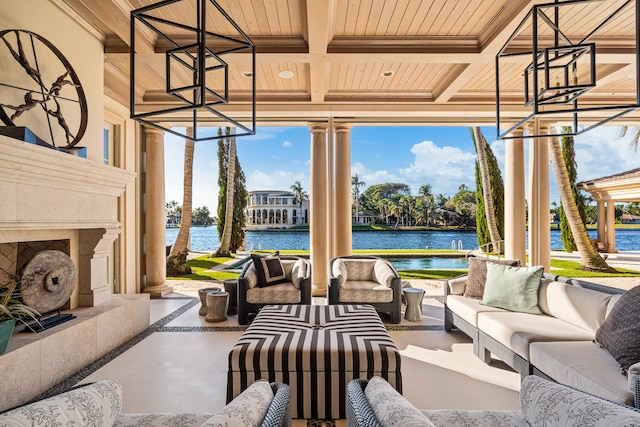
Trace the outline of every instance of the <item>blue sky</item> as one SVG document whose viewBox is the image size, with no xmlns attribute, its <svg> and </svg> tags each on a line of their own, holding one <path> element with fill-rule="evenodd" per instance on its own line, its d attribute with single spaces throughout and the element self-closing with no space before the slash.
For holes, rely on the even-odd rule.
<svg viewBox="0 0 640 427">
<path fill-rule="evenodd" d="M 475 188 L 474 167 L 476 156 L 469 130 L 465 127 L 398 127 L 354 126 L 351 131 L 351 176 L 356 175 L 368 186 L 388 182 L 408 183 L 414 196 L 421 185 L 430 184 L 434 194 L 454 195 L 463 182 L 471 189 Z M 294 181 L 300 181 L 305 191 L 310 192 L 310 133 L 306 126 L 296 127 L 259 127 L 255 136 L 237 138 L 237 153 L 246 178 L 248 190 L 289 190 Z M 594 179 L 640 167 L 640 154 L 634 150 L 627 137 L 622 137 L 620 127 L 602 126 L 576 138 L 576 159 L 578 166 L 578 180 Z M 217 141 L 196 142 L 194 166 L 193 207 L 207 206 L 214 215 L 217 208 Z M 165 141 L 166 201 L 176 200 L 182 205 L 182 178 L 184 155 L 184 140 L 166 133 Z M 500 164 L 504 179 L 504 141 L 496 140 L 496 127 L 483 127 L 482 130 Z M 550 164 L 551 183 L 550 201 L 559 201 L 557 188 L 553 176 L 553 169 Z M 528 150 L 528 143 L 525 143 L 525 156 Z"/>
</svg>

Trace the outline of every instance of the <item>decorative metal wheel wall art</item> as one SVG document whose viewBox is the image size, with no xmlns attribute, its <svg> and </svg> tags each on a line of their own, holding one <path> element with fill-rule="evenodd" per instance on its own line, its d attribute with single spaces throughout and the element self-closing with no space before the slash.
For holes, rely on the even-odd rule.
<svg viewBox="0 0 640 427">
<path fill-rule="evenodd" d="M 82 138 L 87 128 L 87 102 L 80 80 L 69 62 L 53 44 L 43 37 L 31 31 L 11 29 L 0 31 L 0 119 L 6 126 L 22 126 L 27 127 L 45 141 L 54 146 L 69 148 L 74 147 Z"/>
</svg>

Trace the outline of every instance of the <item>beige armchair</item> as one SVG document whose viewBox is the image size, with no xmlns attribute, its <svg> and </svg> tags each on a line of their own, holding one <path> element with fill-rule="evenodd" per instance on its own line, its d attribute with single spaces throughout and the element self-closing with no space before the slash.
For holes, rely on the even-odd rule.
<svg viewBox="0 0 640 427">
<path fill-rule="evenodd" d="M 279 304 L 311 304 L 311 265 L 308 260 L 293 256 L 279 256 L 286 279 L 279 283 L 268 286 L 259 287 L 258 270 L 252 261 L 248 262 L 238 278 L 237 298 L 238 314 L 238 323 L 244 325 L 249 323 L 248 317 L 250 313 L 257 313 L 264 305 Z"/>
<path fill-rule="evenodd" d="M 402 288 L 400 276 L 391 263 L 381 258 L 370 256 L 343 256 L 331 260 L 329 264 L 329 304 L 371 304 L 378 312 L 389 313 L 392 323 L 401 323 L 401 302 Z"/>
</svg>

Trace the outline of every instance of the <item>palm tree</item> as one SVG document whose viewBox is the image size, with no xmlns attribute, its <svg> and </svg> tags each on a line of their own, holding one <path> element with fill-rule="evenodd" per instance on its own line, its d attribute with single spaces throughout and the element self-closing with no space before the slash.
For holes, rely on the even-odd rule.
<svg viewBox="0 0 640 427">
<path fill-rule="evenodd" d="M 229 144 L 227 170 L 225 220 L 223 233 L 220 245 L 215 254 L 216 257 L 223 256 L 230 256 L 230 250 L 233 222 L 235 181 L 236 151 L 235 128 L 226 128 L 226 134 L 232 136 L 228 138 Z"/>
<path fill-rule="evenodd" d="M 303 189 L 300 182 L 296 181 L 291 187 L 291 189 L 294 195 L 294 199 L 297 204 L 298 202 L 300 213 L 299 220 L 301 226 L 303 224 L 303 220 L 302 205 L 303 201 L 308 199 L 308 195 Z"/>
<path fill-rule="evenodd" d="M 489 169 L 486 156 L 487 142 L 482 133 L 479 127 L 473 127 L 473 134 L 477 153 L 482 185 L 482 193 L 484 202 L 486 219 L 493 252 L 497 253 L 501 253 L 500 242 L 502 239 L 498 229 L 493 201 L 493 190 L 491 185 Z"/>
<path fill-rule="evenodd" d="M 177 257 L 180 253 L 188 252 L 189 233 L 192 221 L 192 200 L 193 178 L 193 164 L 195 144 L 193 140 L 193 127 L 188 127 L 186 131 L 185 148 L 183 180 L 183 200 L 181 221 L 177 237 L 169 255 L 169 258 Z"/>
<path fill-rule="evenodd" d="M 615 272 L 597 252 L 592 244 L 583 221 L 580 216 L 578 208 L 573 194 L 572 187 L 563 155 L 560 140 L 552 136 L 550 146 L 550 154 L 562 204 L 572 233 L 581 258 L 581 269 L 589 271 Z"/>
<path fill-rule="evenodd" d="M 432 193 L 431 194 L 432 189 L 430 184 L 424 184 L 419 189 L 419 193 L 422 198 L 424 202 L 424 206 L 425 212 L 423 213 L 423 217 L 426 222 L 426 226 L 429 227 L 429 217 L 434 205 L 434 197 Z"/>
<path fill-rule="evenodd" d="M 360 187 L 364 187 L 366 185 L 365 182 L 359 180 L 359 178 L 357 174 L 351 178 L 351 186 L 352 184 L 355 200 L 355 205 L 356 223 L 359 223 L 359 191 Z"/>
<path fill-rule="evenodd" d="M 390 211 L 390 202 L 388 199 L 385 198 L 378 200 L 376 206 L 384 218 L 385 222 L 388 226 L 388 222 Z"/>
</svg>

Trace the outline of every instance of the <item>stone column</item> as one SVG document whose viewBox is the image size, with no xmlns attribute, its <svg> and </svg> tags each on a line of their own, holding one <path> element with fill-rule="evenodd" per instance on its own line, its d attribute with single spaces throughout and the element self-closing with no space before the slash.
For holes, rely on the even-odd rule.
<svg viewBox="0 0 640 427">
<path fill-rule="evenodd" d="M 310 258 L 312 266 L 312 292 L 314 296 L 326 296 L 327 276 L 327 265 L 329 260 L 328 233 L 327 190 L 328 186 L 327 167 L 327 133 L 328 125 L 324 123 L 308 123 L 311 135 L 310 208 Z"/>
<path fill-rule="evenodd" d="M 549 194 L 549 138 L 532 138 L 530 144 L 529 173 L 529 265 L 542 265 L 546 271 L 550 271 L 550 226 L 549 217 L 550 213 Z M 537 125 L 538 129 L 534 130 L 537 135 L 548 134 L 548 126 Z"/>
<path fill-rule="evenodd" d="M 153 127 L 144 127 L 144 135 L 146 144 L 145 183 L 144 191 L 145 195 L 145 201 L 144 210 L 146 227 L 145 232 L 146 278 L 143 292 L 151 294 L 151 297 L 161 297 L 173 291 L 172 287 L 166 286 L 166 242 L 164 164 L 164 132 Z"/>
<path fill-rule="evenodd" d="M 350 159 L 350 124 L 338 124 L 334 126 L 336 135 L 335 142 L 334 177 L 333 214 L 333 246 L 333 257 L 352 255 L 351 201 L 351 182 Z"/>
<path fill-rule="evenodd" d="M 505 147 L 505 199 L 504 212 L 505 218 L 504 222 L 505 258 L 510 259 L 519 259 L 522 266 L 526 264 L 526 210 L 524 162 L 524 140 L 520 138 L 506 140 Z M 513 132 L 513 136 L 522 136 L 524 132 L 521 128 Z"/>
<path fill-rule="evenodd" d="M 606 243 L 607 239 L 606 234 L 606 216 L 605 205 L 603 200 L 597 200 L 597 241 L 600 243 Z"/>
<path fill-rule="evenodd" d="M 615 246 L 615 205 L 613 200 L 609 200 L 607 203 L 606 222 L 606 228 L 607 236 L 606 240 L 608 249 L 607 250 L 608 253 L 617 253 Z"/>
</svg>

